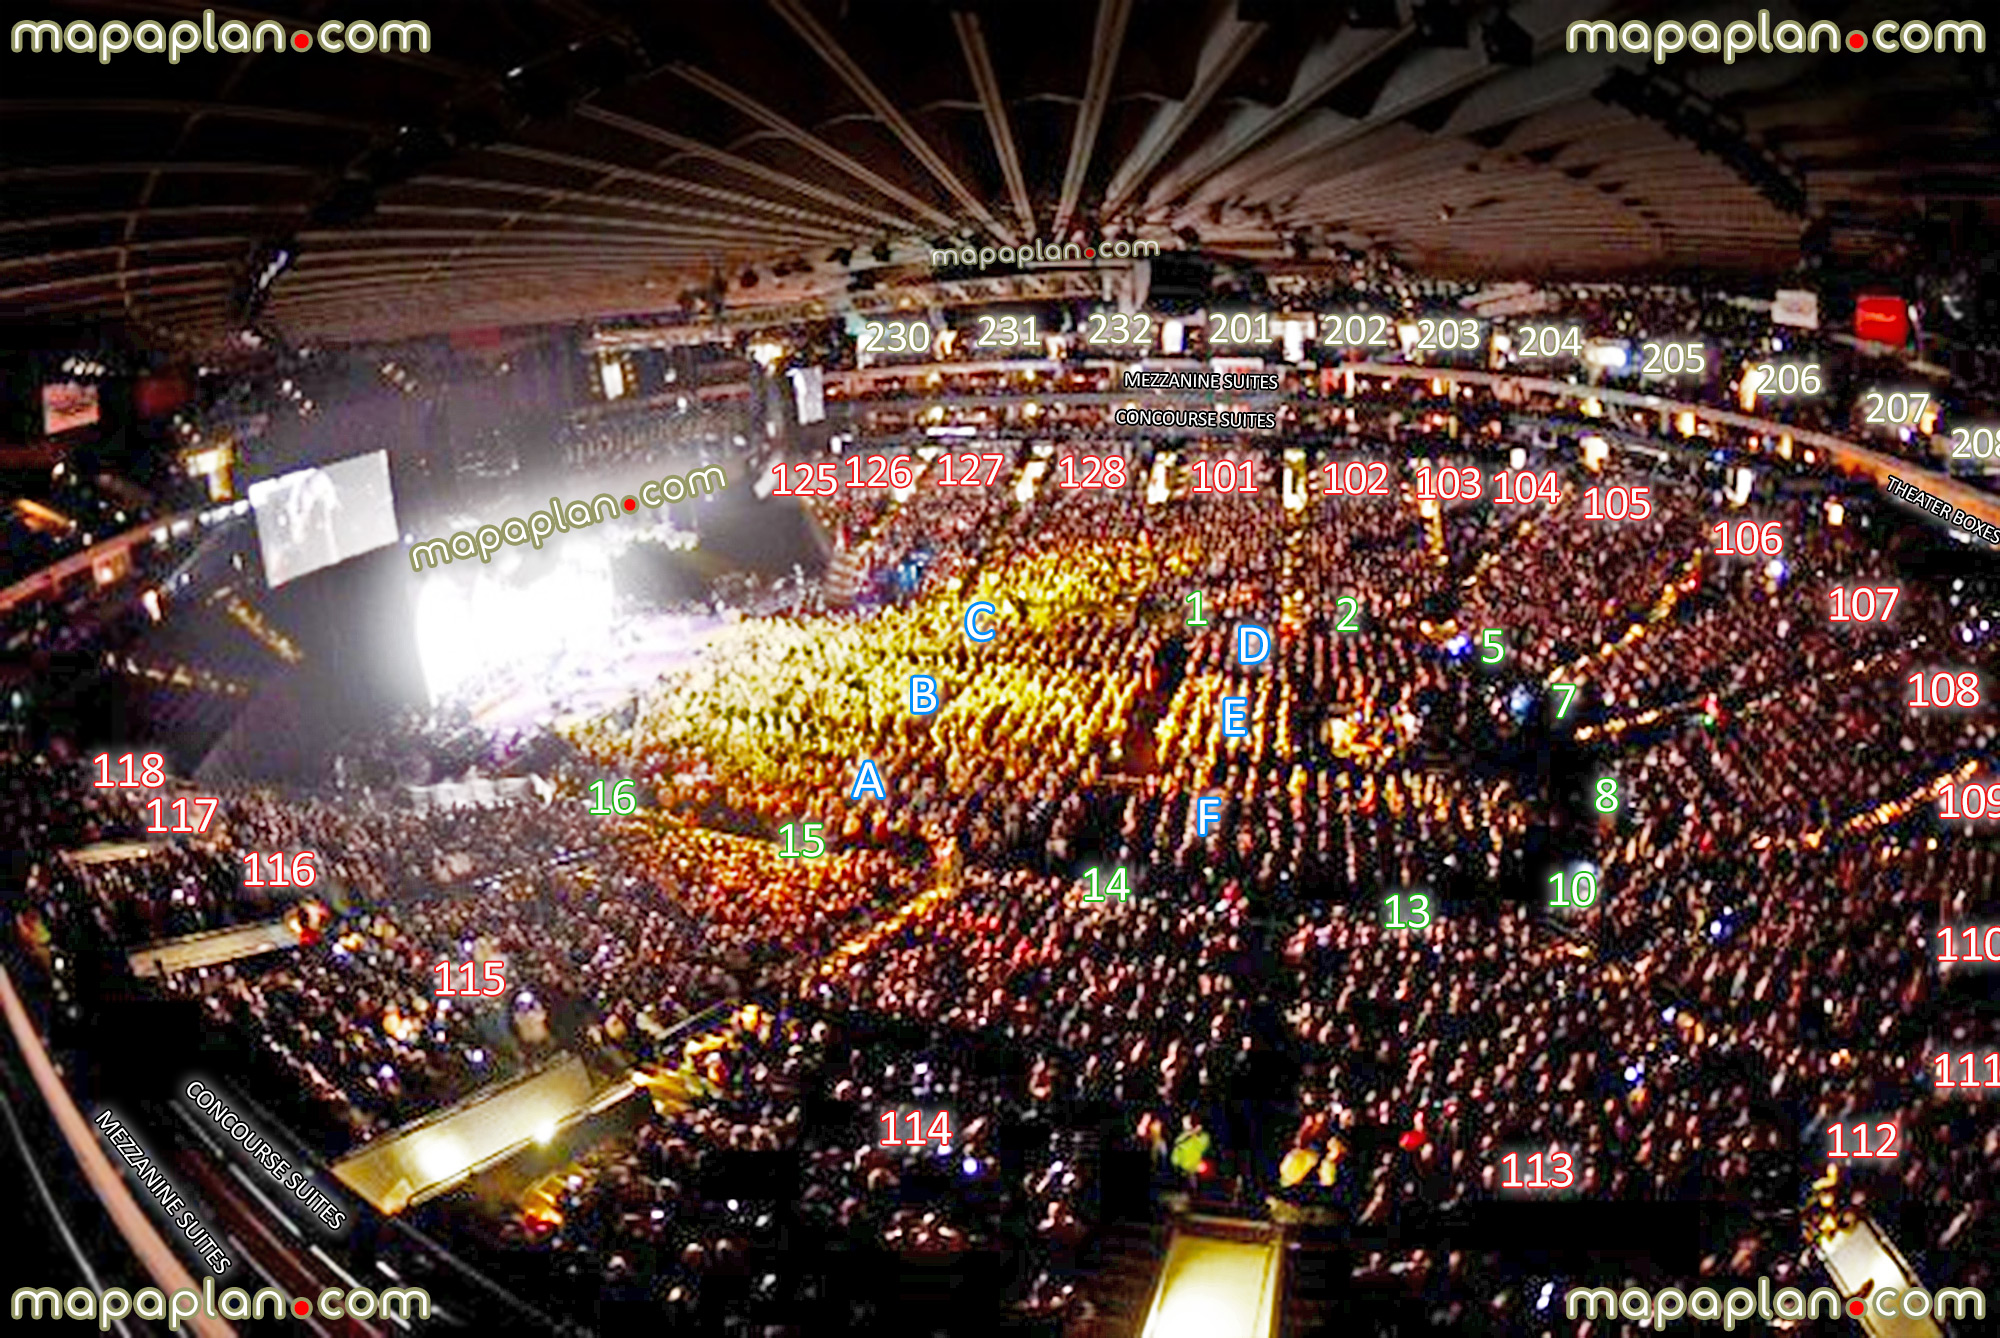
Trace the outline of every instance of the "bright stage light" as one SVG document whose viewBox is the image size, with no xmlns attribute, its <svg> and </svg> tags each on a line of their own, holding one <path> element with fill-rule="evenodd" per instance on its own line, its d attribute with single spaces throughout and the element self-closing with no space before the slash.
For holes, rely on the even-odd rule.
<svg viewBox="0 0 2000 1338">
<path fill-rule="evenodd" d="M 416 636 L 426 684 L 434 701 L 468 680 L 502 666 L 542 662 L 558 655 L 585 656 L 607 648 L 613 632 L 613 588 L 608 556 L 599 545 L 573 541 L 563 550 L 562 565 L 539 581 L 525 585 L 510 584 L 497 574 L 477 573 L 469 587 L 457 580 L 439 577 L 427 583 L 419 594 Z"/>
</svg>

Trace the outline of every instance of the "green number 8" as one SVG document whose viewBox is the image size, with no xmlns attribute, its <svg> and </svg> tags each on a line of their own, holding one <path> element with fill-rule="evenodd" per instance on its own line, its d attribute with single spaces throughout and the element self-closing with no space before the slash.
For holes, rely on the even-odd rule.
<svg viewBox="0 0 2000 1338">
<path fill-rule="evenodd" d="M 1598 780 L 1596 784 L 1595 809 L 1600 813 L 1608 814 L 1616 812 L 1619 808 L 1618 785 L 1615 777 L 1605 777 Z"/>
</svg>

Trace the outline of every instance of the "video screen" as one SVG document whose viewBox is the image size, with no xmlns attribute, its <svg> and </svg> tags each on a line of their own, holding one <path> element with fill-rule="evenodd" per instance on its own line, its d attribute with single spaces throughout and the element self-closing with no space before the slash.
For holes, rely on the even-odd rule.
<svg viewBox="0 0 2000 1338">
<path fill-rule="evenodd" d="M 45 435 L 53 436 L 81 427 L 93 425 L 99 421 L 99 387 L 93 383 L 57 381 L 44 383 L 41 389 L 42 427 Z"/>
<path fill-rule="evenodd" d="M 248 496 L 256 518 L 258 542 L 269 586 L 276 588 L 302 576 L 397 541 L 399 533 L 386 453 L 380 451 L 320 467 L 297 471 L 250 485 Z"/>
<path fill-rule="evenodd" d="M 498 0 L 225 6 L 41 0 L 0 28 L 0 367 L 17 436 L 33 437 L 39 369 L 102 387 L 101 427 L 0 452 L 13 502 L 0 508 L 0 1150 L 16 1171 L 0 1298 L 10 1316 L 128 1334 L 649 1338 L 1987 1338 L 2000 1331 L 2000 58 L 1995 10 L 1940 0 L 1617 0 Z"/>
</svg>

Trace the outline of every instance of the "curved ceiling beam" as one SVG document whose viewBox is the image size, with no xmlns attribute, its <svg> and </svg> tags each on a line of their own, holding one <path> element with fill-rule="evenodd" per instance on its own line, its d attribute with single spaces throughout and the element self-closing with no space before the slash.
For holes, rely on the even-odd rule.
<svg viewBox="0 0 2000 1338">
<path fill-rule="evenodd" d="M 980 197 L 968 187 L 906 117 L 897 103 L 883 92 L 830 32 L 797 0 L 769 0 L 773 8 L 893 133 L 912 157 L 932 175 L 969 215 L 1009 246 L 1019 240 L 1008 226 L 995 217 Z"/>
<path fill-rule="evenodd" d="M 1164 104 L 1109 180 L 1103 207 L 1109 218 L 1141 189 L 1145 181 L 1207 110 L 1210 103 L 1268 30 L 1269 24 L 1240 22 L 1225 10 L 1204 42 L 1193 87 L 1181 101 Z"/>
<path fill-rule="evenodd" d="M 712 256 L 728 243 L 723 239 L 694 237 L 648 242 L 634 240 L 613 242 L 588 234 L 504 234 L 497 236 L 476 232 L 470 236 L 473 243 L 488 237 L 488 244 L 469 252 L 462 249 L 455 254 L 497 253 L 511 248 L 545 250 L 553 256 L 587 254 L 592 251 L 609 252 L 625 255 L 646 255 L 670 247 L 683 252 Z M 427 255 L 433 264 L 447 263 L 450 256 L 440 256 L 434 247 L 377 247 L 353 245 L 333 250 L 313 252 L 301 261 L 299 270 L 354 255 L 383 252 Z M 418 241 L 424 239 L 463 244 L 469 235 L 460 230 L 432 229 L 397 229 L 368 234 L 332 234 L 338 239 L 362 243 L 369 239 Z"/>
<path fill-rule="evenodd" d="M 220 268 L 229 268 L 236 264 L 235 260 L 218 260 L 159 266 L 130 271 L 124 276 L 112 271 L 45 281 L 37 284 L 12 286 L 0 286 L 0 299 L 16 300 L 29 294 L 97 285 L 116 285 L 125 277 L 137 278 L 158 275 L 195 273 Z"/>
<path fill-rule="evenodd" d="M 253 239 L 240 235 L 227 236 L 161 239 L 153 242 L 124 243 L 43 253 L 39 255 L 0 260 L 0 272 L 21 267 L 41 267 L 99 257 L 113 257 L 132 249 L 171 251 L 221 247 L 233 248 L 240 260 L 241 248 Z"/>
<path fill-rule="evenodd" d="M 344 131 L 372 135 L 392 128 L 389 124 L 260 105 L 156 99 L 118 99 L 0 98 L 0 116 L 11 113 L 75 115 L 95 113 L 192 116 L 250 121 Z"/>
<path fill-rule="evenodd" d="M 1415 51 L 1395 69 L 1367 112 L 1273 162 L 1247 163 L 1235 180 L 1262 180 L 1347 144 L 1410 115 L 1439 100 L 1470 92 L 1488 84 L 1525 84 L 1531 77 L 1550 78 L 1546 65 L 1535 65 L 1533 77 L 1514 67 L 1496 64 L 1475 49 L 1428 48 Z M 1175 190 L 1175 199 L 1182 202 L 1284 126 L 1296 120 L 1348 77 L 1345 73 L 1328 85 L 1324 77 L 1313 82 L 1325 90 L 1301 104 L 1297 93 L 1245 137 L 1245 146 L 1230 156 L 1205 162 L 1185 176 Z M 1536 14 L 1516 13 L 1515 19 L 1531 29 L 1548 25 L 1533 41 L 1536 59 L 1562 51 L 1567 17 L 1584 18 L 1613 7 L 1616 0 L 1548 0 Z M 1558 78 L 1576 79 L 1598 63 L 1581 57 L 1563 62 Z M 1412 24 L 1394 34 L 1398 44 L 1416 31 Z M 1334 45 L 1351 34 L 1344 29 Z"/>
<path fill-rule="evenodd" d="M 780 189 L 801 194 L 850 213 L 871 217 L 874 226 L 885 226 L 898 230 L 915 230 L 917 225 L 908 219 L 704 143 L 608 109 L 586 104 L 577 109 L 577 116 L 658 143 L 692 157 L 706 158 L 732 171 L 761 180 Z"/>
<path fill-rule="evenodd" d="M 1182 204 L 1212 178 L 1291 126 L 1358 72 L 1410 38 L 1416 30 L 1413 23 L 1397 29 L 1374 31 L 1345 27 L 1330 40 L 1308 52 L 1295 73 L 1292 90 L 1284 102 L 1259 114 L 1234 118 L 1204 152 L 1172 172 L 1150 193 L 1149 204 Z"/>
<path fill-rule="evenodd" d="M 954 233 L 961 229 L 959 221 L 884 178 L 850 156 L 723 81 L 684 63 L 673 63 L 668 71 L 763 125 L 768 131 L 815 155 L 889 199 L 896 201 L 925 219 Z"/>
<path fill-rule="evenodd" d="M 1018 219 L 1027 235 L 1031 237 L 1036 233 L 1036 221 L 1002 91 L 977 13 L 973 11 L 954 9 L 952 18 L 992 141 L 994 149 Z"/>
<path fill-rule="evenodd" d="M 503 230 L 521 236 L 512 223 L 528 219 L 538 222 L 559 222 L 598 226 L 608 230 L 635 230 L 651 235 L 666 237 L 686 235 L 692 230 L 672 223 L 644 219 L 542 210 L 529 215 L 520 211 L 477 207 L 412 204 L 379 206 L 374 216 L 379 218 L 394 217 L 487 218 L 509 220 L 509 226 Z M 754 234 L 774 237 L 815 235 L 804 229 L 778 229 L 760 221 L 706 211 L 686 211 L 690 220 L 738 224 L 745 233 L 712 234 L 726 236 Z M 819 244 L 848 236 L 829 231 L 819 235 Z"/>
<path fill-rule="evenodd" d="M 830 235 L 846 236 L 852 225 L 841 220 L 758 197 L 585 156 L 521 145 L 494 145 L 486 151 L 508 157 L 601 174 L 599 185 L 618 179 L 638 181 L 664 189 L 681 191 L 703 197 L 763 210 L 830 229 Z"/>
<path fill-rule="evenodd" d="M 255 203 L 184 206 L 147 210 L 146 219 L 151 221 L 236 214 L 275 213 L 305 213 L 308 207 L 304 204 L 280 205 Z M 131 211 L 122 208 L 64 215 L 53 215 L 0 222 L 0 233 L 29 232 L 124 220 Z"/>
<path fill-rule="evenodd" d="M 1064 177 L 1054 223 L 1054 237 L 1058 240 L 1065 236 L 1087 176 L 1133 6 L 1133 0 L 1100 0 L 1093 36 L 1091 60 L 1083 98 L 1074 127 Z"/>
<path fill-rule="evenodd" d="M 550 203 L 565 202 L 607 205 L 670 217 L 679 217 L 685 212 L 684 207 L 628 196 L 550 186 L 542 183 L 504 180 L 496 178 L 472 178 L 428 174 L 411 179 L 410 185 L 446 187 L 459 191 L 479 191 L 539 195 Z M 524 215 L 526 211 L 507 211 Z M 851 240 L 852 233 L 842 235 Z M 413 209 L 425 206 L 411 205 Z"/>
<path fill-rule="evenodd" d="M 167 163 L 119 162 L 77 162 L 29 167 L 0 169 L 0 184 L 104 175 L 147 175 L 155 172 L 167 175 L 258 175 L 279 176 L 317 180 L 328 174 L 317 169 L 281 164 L 264 164 L 235 161 L 216 161 Z"/>
</svg>

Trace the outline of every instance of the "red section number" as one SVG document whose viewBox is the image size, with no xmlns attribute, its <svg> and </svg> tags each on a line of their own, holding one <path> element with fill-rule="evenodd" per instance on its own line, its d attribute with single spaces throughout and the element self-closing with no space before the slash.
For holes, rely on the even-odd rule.
<svg viewBox="0 0 2000 1338">
<path fill-rule="evenodd" d="M 910 1137 L 906 1140 L 898 1140 L 895 1135 L 898 1113 L 891 1111 L 883 1114 L 880 1118 L 885 1125 L 886 1133 L 879 1146 L 922 1146 L 927 1138 L 942 1147 L 949 1147 L 951 1140 L 948 1113 L 938 1112 L 927 1133 L 922 1132 L 922 1113 L 917 1111 L 906 1112 L 899 1117 L 908 1122 Z"/>
<path fill-rule="evenodd" d="M 94 788 L 157 788 L 165 783 L 163 754 L 152 752 L 140 756 L 138 778 L 134 779 L 133 754 L 128 753 L 120 756 L 117 761 L 123 772 L 123 780 L 114 781 L 111 774 L 113 762 L 108 754 L 101 754 L 93 759 L 93 765 L 97 768 L 98 778 L 94 783 Z"/>
<path fill-rule="evenodd" d="M 292 857 L 290 879 L 286 875 L 286 855 L 282 852 L 275 852 L 267 856 L 254 853 L 244 855 L 241 860 L 247 871 L 242 885 L 246 887 L 310 887 L 316 880 L 316 851 L 302 851 Z M 268 882 L 258 877 L 260 860 L 269 860 L 273 876 Z"/>
<path fill-rule="evenodd" d="M 1508 1172 L 1500 1187 L 1511 1189 L 1569 1189 L 1574 1183 L 1572 1155 L 1562 1151 L 1551 1151 L 1546 1157 L 1549 1176 L 1544 1178 L 1544 1153 L 1528 1154 L 1529 1177 L 1525 1182 L 1520 1179 L 1519 1153 L 1509 1153 L 1502 1157 L 1502 1162 Z"/>
<path fill-rule="evenodd" d="M 474 963 L 469 962 L 456 965 L 446 962 L 439 962 L 430 969 L 439 975 L 439 986 L 434 995 L 440 997 L 457 995 L 490 997 L 504 994 L 508 988 L 504 979 L 505 963 L 493 958 L 483 963 L 480 975 L 482 983 L 488 988 L 474 988 Z M 464 972 L 464 988 L 454 991 L 451 987 L 451 973 L 456 970 Z"/>
</svg>

